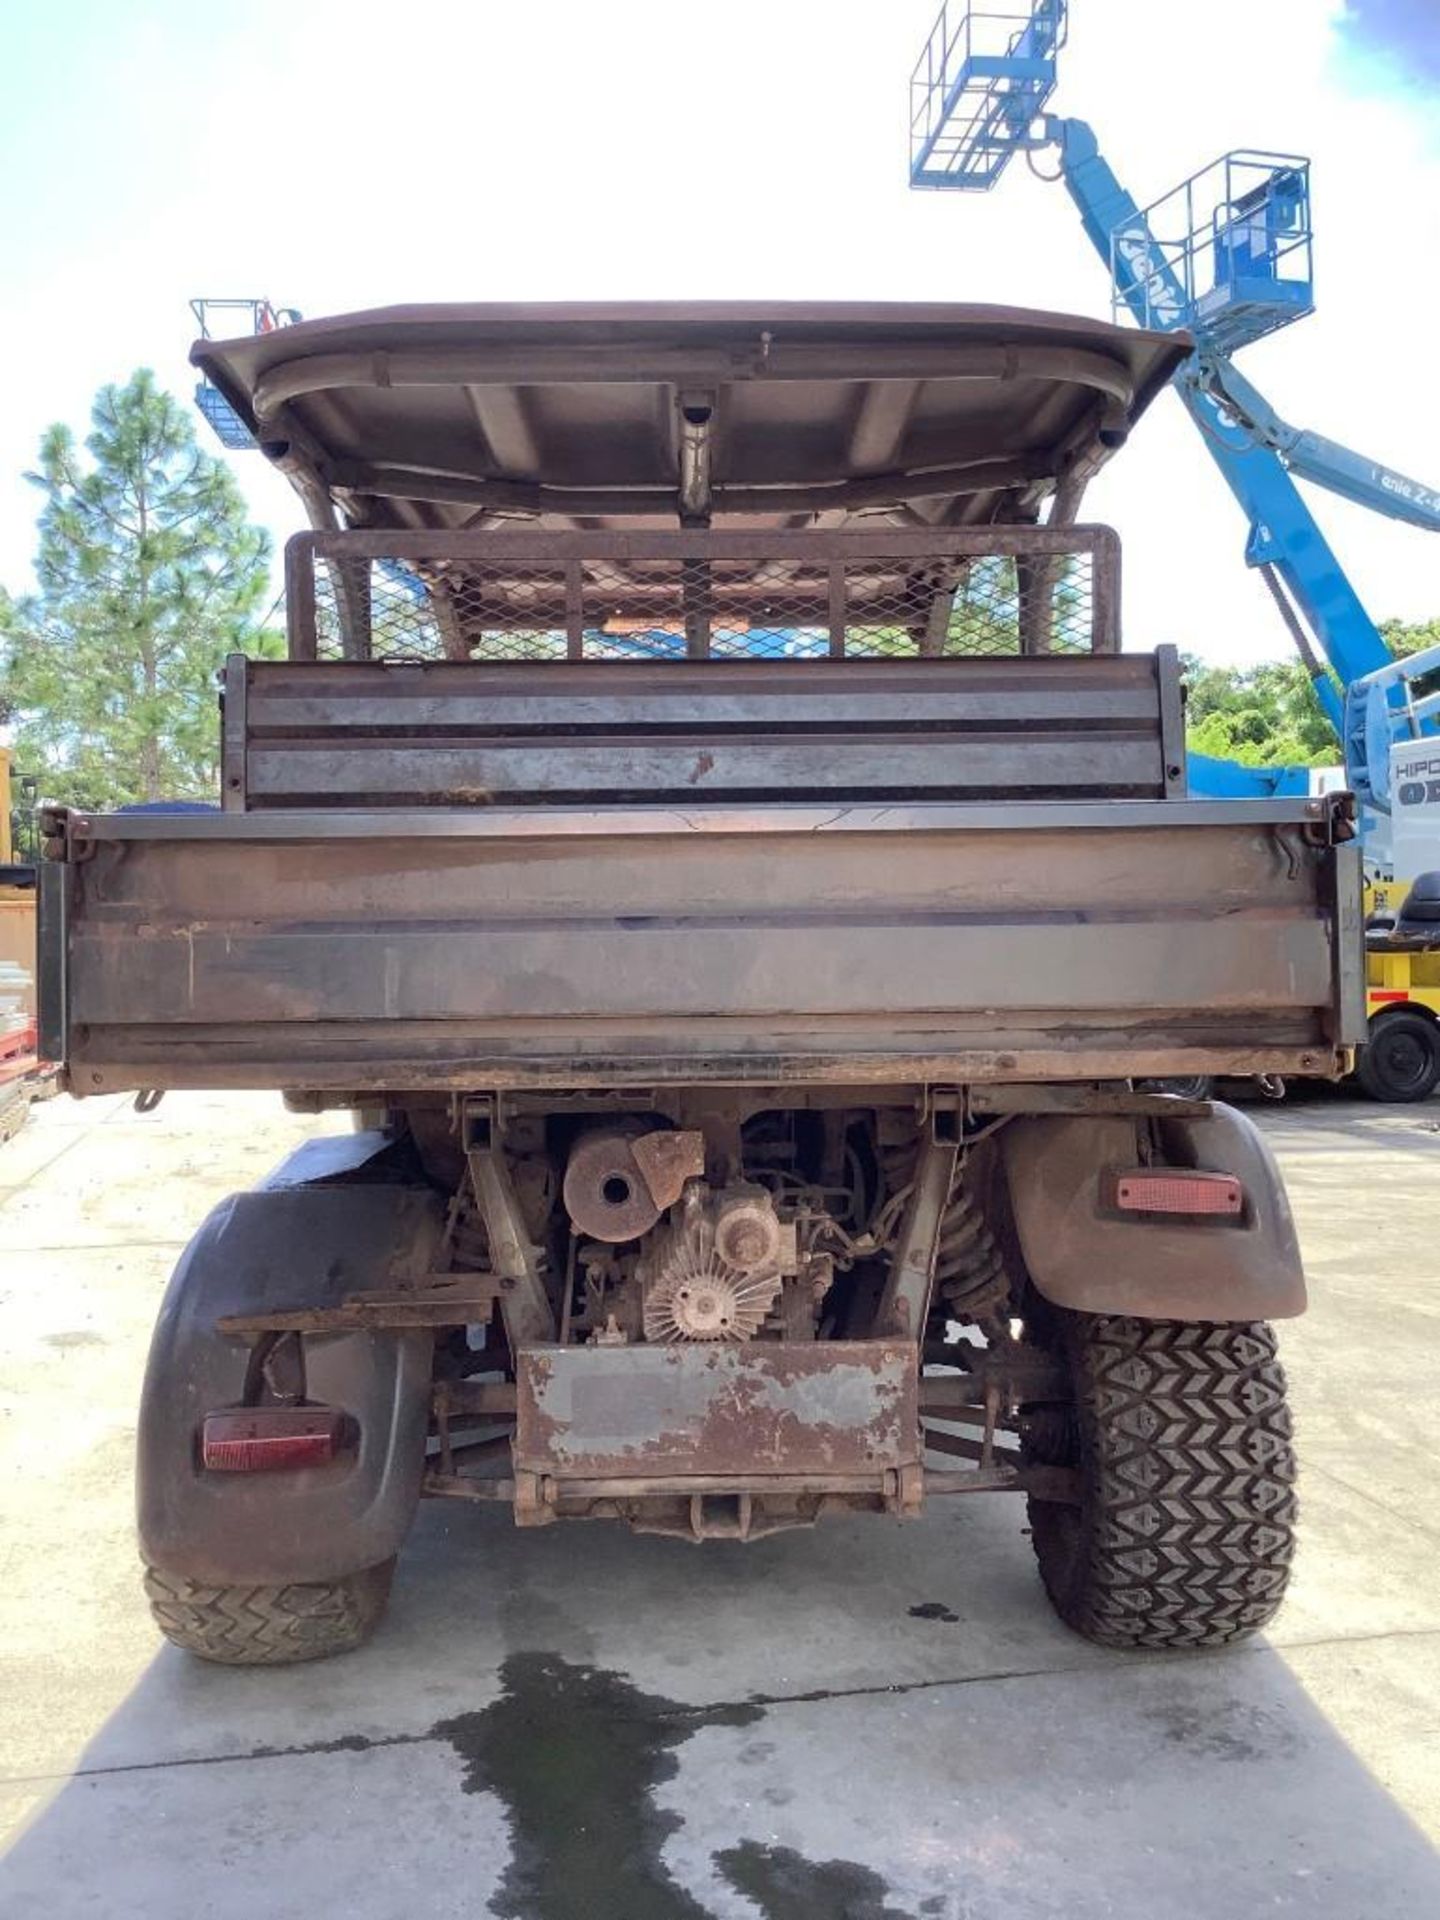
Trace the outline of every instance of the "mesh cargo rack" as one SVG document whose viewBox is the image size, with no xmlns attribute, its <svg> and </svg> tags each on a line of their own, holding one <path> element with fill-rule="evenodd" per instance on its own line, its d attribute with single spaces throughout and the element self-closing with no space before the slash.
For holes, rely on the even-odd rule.
<svg viewBox="0 0 1440 1920">
<path fill-rule="evenodd" d="M 286 547 L 290 658 L 426 661 L 878 658 L 1029 655 L 1118 651 L 1118 540 L 1107 527 L 895 531 L 542 533 L 360 531 L 298 534 Z"/>
</svg>

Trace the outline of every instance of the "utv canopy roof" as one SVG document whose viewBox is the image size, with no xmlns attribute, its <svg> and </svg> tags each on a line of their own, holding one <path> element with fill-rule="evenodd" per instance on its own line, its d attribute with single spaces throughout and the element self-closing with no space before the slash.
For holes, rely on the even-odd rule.
<svg viewBox="0 0 1440 1920">
<path fill-rule="evenodd" d="M 419 528 L 527 522 L 558 528 L 842 526 L 860 514 L 894 524 L 948 526 L 1034 519 L 1045 496 L 1065 486 L 1061 517 L 1071 517 L 1079 490 L 1189 353 L 1189 338 L 1117 328 L 1091 320 L 1001 307 L 954 305 L 669 304 L 403 306 L 297 324 L 243 340 L 196 342 L 190 357 L 251 426 L 262 448 L 298 485 L 313 524 Z"/>
</svg>

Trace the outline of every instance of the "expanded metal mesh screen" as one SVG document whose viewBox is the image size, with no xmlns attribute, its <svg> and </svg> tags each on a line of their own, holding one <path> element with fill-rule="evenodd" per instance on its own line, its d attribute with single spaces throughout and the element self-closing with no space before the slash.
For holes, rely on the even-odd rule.
<svg viewBox="0 0 1440 1920">
<path fill-rule="evenodd" d="M 1099 545 L 1075 530 L 1071 551 L 832 551 L 772 553 L 557 553 L 553 560 L 516 559 L 511 553 L 356 552 L 353 535 L 309 537 L 308 576 L 291 609 L 292 653 L 304 658 L 659 661 L 693 657 L 742 658 L 1003 656 L 1109 649 L 1114 596 L 1101 591 Z"/>
</svg>

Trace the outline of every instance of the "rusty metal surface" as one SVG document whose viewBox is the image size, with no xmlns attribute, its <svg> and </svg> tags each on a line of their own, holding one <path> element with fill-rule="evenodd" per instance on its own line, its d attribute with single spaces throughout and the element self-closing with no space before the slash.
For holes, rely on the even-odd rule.
<svg viewBox="0 0 1440 1920">
<path fill-rule="evenodd" d="M 582 833 L 539 813 L 480 813 L 428 835 L 426 815 L 395 811 L 332 837 L 345 815 L 99 816 L 73 836 L 62 996 L 69 1018 L 66 1060 L 80 1092 L 139 1085 L 456 1088 L 704 1081 L 937 1082 L 1072 1080 L 1190 1072 L 1327 1072 L 1348 1036 L 1337 1028 L 1332 848 L 1314 841 L 1308 809 L 1171 801 L 1150 806 L 857 809 L 843 817 L 780 805 L 734 815 L 589 813 Z"/>
<path fill-rule="evenodd" d="M 443 1410 L 446 1417 L 513 1415 L 516 1407 L 516 1391 L 512 1382 L 468 1379 L 460 1381 L 437 1380 L 434 1390 L 434 1404 L 437 1415 Z"/>
<path fill-rule="evenodd" d="M 654 1192 L 635 1150 L 634 1130 L 599 1128 L 582 1133 L 571 1147 L 562 1187 L 565 1208 L 577 1230 L 602 1241 L 618 1244 L 635 1239 L 654 1227 L 665 1204 Z"/>
<path fill-rule="evenodd" d="M 921 1144 L 912 1179 L 913 1189 L 876 1313 L 876 1327 L 885 1334 L 917 1340 L 923 1337 L 934 1281 L 943 1219 L 955 1179 L 958 1154 L 958 1130 L 952 1122 L 946 1136 L 933 1131 Z"/>
<path fill-rule="evenodd" d="M 1164 734 L 1165 689 L 1178 674 L 1172 649 L 1154 655 L 1011 658 L 635 662 L 622 668 L 603 662 L 236 662 L 229 678 L 247 689 L 244 733 L 227 728 L 223 789 L 235 808 L 249 811 L 306 808 L 570 808 L 590 800 L 654 807 L 815 800 L 854 806 L 867 801 L 1142 800 L 1184 796 L 1184 758 Z"/>
<path fill-rule="evenodd" d="M 1306 1287 L 1297 1235 L 1280 1174 L 1264 1137 L 1244 1113 L 1216 1102 L 1208 1117 L 1152 1120 L 1160 1164 L 1235 1175 L 1246 1195 L 1242 1217 L 1211 1222 L 1122 1215 L 1107 1203 L 1107 1184 L 1113 1171 L 1136 1163 L 1138 1123 L 1126 1118 L 1034 1116 L 1012 1120 L 1000 1137 L 1018 1235 L 1034 1286 L 1053 1304 L 1080 1312 L 1131 1315 L 1147 1319 L 1213 1321 L 1274 1320 L 1304 1312 Z"/>
<path fill-rule="evenodd" d="M 220 1332 L 241 1335 L 269 1332 L 321 1332 L 368 1328 L 452 1327 L 487 1322 L 499 1293 L 500 1281 L 488 1275 L 444 1273 L 428 1276 L 412 1288 L 355 1293 L 333 1307 L 302 1307 L 228 1316 L 217 1323 Z"/>
<path fill-rule="evenodd" d="M 1101 463 L 1183 359 L 1189 341 L 1065 316 L 978 305 L 672 304 L 401 307 L 307 322 L 244 340 L 197 342 L 191 356 L 252 427 L 264 452 L 292 479 L 316 525 L 327 511 L 363 507 L 370 525 L 431 526 L 520 512 L 562 528 L 582 516 L 659 522 L 742 516 L 785 523 L 792 514 L 891 508 L 951 522 L 1001 519 Z"/>
<path fill-rule="evenodd" d="M 554 1337 L 556 1315 L 546 1290 L 543 1251 L 532 1243 L 529 1227 L 518 1199 L 508 1157 L 492 1140 L 483 1119 L 474 1122 L 466 1112 L 466 1154 L 473 1193 L 484 1223 L 491 1262 L 498 1280 L 500 1308 L 508 1339 L 515 1348 L 522 1342 Z"/>
<path fill-rule="evenodd" d="M 565 1508 L 576 1517 L 591 1517 L 598 1505 L 608 1517 L 628 1517 L 637 1531 L 695 1532 L 693 1528 L 647 1526 L 644 1507 L 663 1503 L 682 1493 L 687 1500 L 713 1495 L 753 1498 L 758 1504 L 785 1494 L 810 1499 L 812 1510 L 799 1512 L 788 1524 L 805 1526 L 828 1511 L 893 1509 L 910 1516 L 918 1512 L 925 1498 L 989 1492 L 1030 1493 L 1041 1499 L 1079 1505 L 1083 1492 L 1080 1474 L 1075 1469 L 1033 1466 L 1004 1466 L 964 1471 L 921 1469 L 903 1501 L 878 1483 L 874 1491 L 856 1489 L 856 1476 L 777 1476 L 762 1482 L 743 1476 L 704 1479 L 698 1487 L 678 1479 L 648 1483 L 643 1489 L 631 1478 L 558 1483 L 566 1492 Z M 427 1471 L 421 1489 L 426 1496 L 508 1504 L 517 1500 L 517 1482 L 512 1477 Z M 731 1537 L 762 1537 L 778 1527 L 738 1529 Z M 876 1477 L 878 1482 L 899 1478 L 890 1470 Z M 560 1517 L 552 1505 L 546 1517 Z"/>
<path fill-rule="evenodd" d="M 700 1129 L 682 1130 L 653 1129 L 634 1138 L 632 1149 L 634 1158 L 646 1182 L 655 1205 L 663 1211 L 677 1201 L 687 1180 L 703 1176 L 705 1169 L 705 1135 Z"/>
<path fill-rule="evenodd" d="M 286 547 L 287 620 L 291 661 L 544 663 L 679 664 L 687 658 L 753 666 L 783 661 L 946 659 L 1116 653 L 1120 644 L 1120 548 L 1114 530 L 1098 525 L 888 529 L 868 521 L 852 529 L 653 532 L 378 532 L 368 529 L 295 535 Z M 1165 725 L 1175 733 L 1181 713 L 1178 679 L 1171 676 Z"/>
<path fill-rule="evenodd" d="M 246 688 L 246 727 L 227 734 L 228 767 L 243 777 L 243 757 L 291 740 L 302 754 L 325 742 L 382 737 L 387 745 L 422 745 L 440 735 L 492 740 L 531 734 L 550 739 L 577 727 L 613 734 L 697 727 L 758 735 L 777 728 L 823 735 L 844 744 L 863 734 L 923 724 L 927 738 L 959 741 L 1005 724 L 1053 734 L 1061 725 L 1156 738 L 1158 671 L 1171 664 L 1168 650 L 1153 654 L 1045 657 L 1021 663 L 1013 659 L 740 661 L 632 663 L 622 671 L 607 662 L 418 662 L 401 667 L 359 662 L 271 662 L 232 656 L 236 688 Z"/>
<path fill-rule="evenodd" d="M 747 1484 L 763 1485 L 766 1475 L 861 1475 L 874 1482 L 882 1472 L 918 1462 L 917 1349 L 905 1341 L 840 1343 L 538 1348 L 522 1350 L 518 1360 L 516 1468 L 561 1480 L 634 1480 L 742 1475 Z"/>
</svg>

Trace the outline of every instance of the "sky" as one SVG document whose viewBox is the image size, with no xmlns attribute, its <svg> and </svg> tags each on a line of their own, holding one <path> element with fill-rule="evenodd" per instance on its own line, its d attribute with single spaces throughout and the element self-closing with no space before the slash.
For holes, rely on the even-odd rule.
<svg viewBox="0 0 1440 1920">
<path fill-rule="evenodd" d="M 27 586 L 38 496 L 22 481 L 46 424 L 63 418 L 82 433 L 94 390 L 144 364 L 189 399 L 190 296 L 260 295 L 313 316 L 396 302 L 507 299 L 745 298 L 981 300 L 1108 316 L 1108 279 L 1063 190 L 1017 163 L 990 195 L 909 192 L 906 177 L 907 79 L 935 12 L 935 0 L 439 0 L 232 0 L 223 8 L 166 0 L 0 0 L 0 217 L 6 242 L 0 341 L 9 378 L 0 417 L 0 583 Z M 1117 173 L 1143 205 L 1231 146 L 1257 146 L 1312 156 L 1318 312 L 1243 354 L 1242 366 L 1282 416 L 1440 486 L 1440 401 L 1430 364 L 1440 292 L 1440 0 L 1075 0 L 1053 111 L 1091 121 Z M 1117 525 L 1124 539 L 1126 645 L 1172 641 L 1221 662 L 1279 657 L 1288 647 L 1262 583 L 1243 566 L 1244 521 L 1176 399 L 1167 393 L 1087 496 L 1087 515 Z M 1312 493 L 1316 514 L 1374 617 L 1440 614 L 1440 539 Z M 303 523 L 291 490 L 254 455 L 231 456 L 254 515 L 282 537 Z"/>
</svg>

